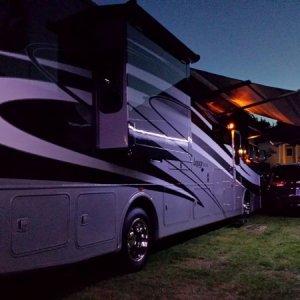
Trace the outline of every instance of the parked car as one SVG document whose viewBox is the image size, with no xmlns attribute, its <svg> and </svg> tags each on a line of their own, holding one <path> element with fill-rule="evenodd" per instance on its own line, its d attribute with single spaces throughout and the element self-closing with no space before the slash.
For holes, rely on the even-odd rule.
<svg viewBox="0 0 300 300">
<path fill-rule="evenodd" d="M 272 168 L 270 172 L 269 181 L 267 187 L 265 208 L 266 206 L 267 211 L 280 213 L 289 211 L 291 212 L 296 210 L 296 209 L 300 211 L 300 164 L 298 163 L 296 164 L 290 164 L 278 165 Z"/>
</svg>

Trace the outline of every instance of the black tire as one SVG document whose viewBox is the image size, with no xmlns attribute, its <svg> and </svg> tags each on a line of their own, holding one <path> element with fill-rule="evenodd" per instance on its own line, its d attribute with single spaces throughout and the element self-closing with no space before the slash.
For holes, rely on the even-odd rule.
<svg viewBox="0 0 300 300">
<path fill-rule="evenodd" d="M 122 240 L 122 261 L 126 271 L 133 272 L 137 271 L 143 268 L 147 261 L 149 256 L 152 238 L 152 233 L 151 224 L 148 216 L 144 210 L 140 208 L 134 208 L 128 212 L 125 218 L 123 229 Z"/>
</svg>

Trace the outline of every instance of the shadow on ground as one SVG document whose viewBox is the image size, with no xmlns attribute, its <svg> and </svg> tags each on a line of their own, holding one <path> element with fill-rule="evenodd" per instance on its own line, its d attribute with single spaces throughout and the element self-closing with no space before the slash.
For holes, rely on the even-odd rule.
<svg viewBox="0 0 300 300">
<path fill-rule="evenodd" d="M 117 262 L 116 255 L 107 255 L 99 258 L 93 259 L 83 262 L 70 265 L 33 271 L 7 275 L 0 277 L 0 281 L 1 299 L 60 299 L 64 297 L 80 291 L 89 286 L 95 284 L 101 280 L 108 279 L 114 276 L 119 276 L 122 274 Z"/>
</svg>

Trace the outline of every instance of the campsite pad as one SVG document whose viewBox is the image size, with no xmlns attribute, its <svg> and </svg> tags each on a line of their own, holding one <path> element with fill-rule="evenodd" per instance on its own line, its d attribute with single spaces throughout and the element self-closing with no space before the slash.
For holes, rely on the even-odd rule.
<svg viewBox="0 0 300 300">
<path fill-rule="evenodd" d="M 263 233 L 267 228 L 267 226 L 266 225 L 256 224 L 250 224 L 252 225 L 248 225 L 244 227 L 245 230 L 258 233 Z"/>
</svg>

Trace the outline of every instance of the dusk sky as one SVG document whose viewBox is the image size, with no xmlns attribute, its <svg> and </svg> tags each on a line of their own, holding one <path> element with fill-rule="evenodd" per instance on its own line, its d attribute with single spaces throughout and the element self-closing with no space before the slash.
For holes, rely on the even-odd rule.
<svg viewBox="0 0 300 300">
<path fill-rule="evenodd" d="M 137 0 L 138 4 L 196 53 L 200 54 L 201 58 L 193 67 L 213 73 L 244 80 L 248 79 L 257 83 L 294 90 L 300 90 L 300 1 L 295 0 L 177 0 Z M 97 4 L 113 4 L 128 2 L 121 0 L 97 0 Z"/>
</svg>

